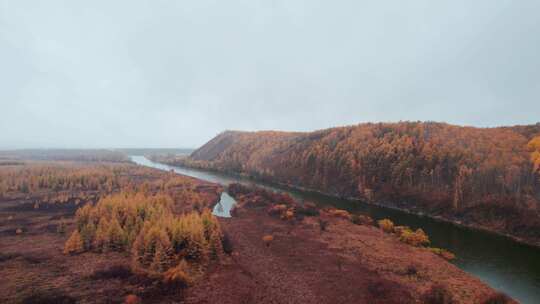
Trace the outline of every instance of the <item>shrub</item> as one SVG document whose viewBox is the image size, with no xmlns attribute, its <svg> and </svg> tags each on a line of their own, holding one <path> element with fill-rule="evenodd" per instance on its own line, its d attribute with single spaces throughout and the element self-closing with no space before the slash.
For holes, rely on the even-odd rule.
<svg viewBox="0 0 540 304">
<path fill-rule="evenodd" d="M 387 219 L 383 219 L 378 221 L 378 225 L 384 232 L 391 233 L 394 231 L 394 224 L 391 220 Z"/>
<path fill-rule="evenodd" d="M 64 254 L 75 254 L 80 253 L 84 251 L 84 244 L 80 234 L 77 230 L 75 230 L 66 242 L 63 250 Z"/>
<path fill-rule="evenodd" d="M 409 228 L 411 227 L 405 226 L 394 226 L 393 231 L 399 236 L 401 236 L 402 235 L 404 231 L 411 231 L 409 232 L 413 231 Z"/>
<path fill-rule="evenodd" d="M 289 209 L 287 210 L 281 214 L 281 219 L 284 220 L 291 220 L 293 219 L 295 214 L 293 210 L 294 209 Z"/>
<path fill-rule="evenodd" d="M 272 206 L 268 209 L 268 213 L 271 215 L 280 215 L 286 211 L 288 207 L 284 204 L 279 204 L 277 205 Z"/>
<path fill-rule="evenodd" d="M 443 285 L 439 284 L 434 284 L 422 297 L 423 303 L 428 304 L 451 304 L 455 303 L 451 292 Z"/>
<path fill-rule="evenodd" d="M 348 211 L 339 209 L 330 209 L 329 212 L 332 215 L 336 217 L 347 219 L 350 219 L 351 217 L 350 213 Z"/>
<path fill-rule="evenodd" d="M 306 203 L 303 204 L 303 205 L 296 208 L 296 213 L 300 216 L 318 216 L 320 213 L 317 207 L 314 203 L 308 202 Z"/>
<path fill-rule="evenodd" d="M 499 292 L 491 296 L 483 302 L 481 303 L 484 304 L 503 304 L 512 303 L 512 299 L 505 294 Z"/>
<path fill-rule="evenodd" d="M 125 297 L 124 304 L 141 304 L 142 302 L 142 300 L 137 296 L 133 294 L 130 294 Z"/>
<path fill-rule="evenodd" d="M 353 214 L 350 219 L 352 223 L 359 225 L 372 225 L 373 223 L 373 219 L 368 216 L 363 215 L 359 215 Z"/>
<path fill-rule="evenodd" d="M 401 241 L 416 247 L 426 245 L 430 243 L 429 238 L 422 229 L 418 229 L 414 232 L 411 230 L 407 228 L 408 229 L 404 229 L 399 232 L 399 238 Z"/>
<path fill-rule="evenodd" d="M 171 268 L 164 273 L 163 278 L 163 283 L 170 287 L 184 287 L 188 286 L 193 283 L 193 280 L 189 273 L 190 271 L 188 263 L 183 259 L 179 264 Z"/>
<path fill-rule="evenodd" d="M 434 253 L 442 257 L 447 260 L 451 260 L 455 259 L 455 255 L 451 252 L 447 250 L 439 248 L 430 247 L 429 250 Z"/>
<path fill-rule="evenodd" d="M 274 239 L 275 238 L 271 235 L 264 235 L 262 239 L 264 243 L 267 247 L 271 245 L 270 244 Z"/>
</svg>

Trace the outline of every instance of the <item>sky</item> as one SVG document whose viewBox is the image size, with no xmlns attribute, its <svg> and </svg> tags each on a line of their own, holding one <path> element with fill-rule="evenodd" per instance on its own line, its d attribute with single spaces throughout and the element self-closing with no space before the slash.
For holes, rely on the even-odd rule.
<svg viewBox="0 0 540 304">
<path fill-rule="evenodd" d="M 39 148 L 198 147 L 223 130 L 279 130 L 306 131 L 364 122 L 425 120 L 483 127 L 535 123 L 540 121 L 540 0 L 362 1 L 274 0 L 114 1 L 0 0 L 0 149 Z"/>
</svg>

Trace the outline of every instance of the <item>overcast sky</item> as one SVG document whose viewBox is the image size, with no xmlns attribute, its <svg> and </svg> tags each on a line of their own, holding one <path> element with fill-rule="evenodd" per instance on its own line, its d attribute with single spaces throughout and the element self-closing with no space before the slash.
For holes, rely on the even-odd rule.
<svg viewBox="0 0 540 304">
<path fill-rule="evenodd" d="M 491 126 L 534 123 L 540 121 L 540 0 L 363 1 L 269 0 L 220 1 L 133 1 L 40 1 L 0 0 L 0 148 L 59 147 L 70 148 L 119 147 L 197 147 L 225 129 L 252 130 L 271 129 L 304 131 L 371 121 L 430 120 L 477 126 Z"/>
</svg>

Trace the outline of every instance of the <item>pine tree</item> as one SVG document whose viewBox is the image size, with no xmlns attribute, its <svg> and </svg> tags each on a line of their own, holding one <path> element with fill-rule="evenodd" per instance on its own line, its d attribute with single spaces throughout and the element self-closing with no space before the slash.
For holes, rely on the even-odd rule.
<svg viewBox="0 0 540 304">
<path fill-rule="evenodd" d="M 115 250 L 121 250 L 125 248 L 127 241 L 127 235 L 121 227 L 117 219 L 113 218 L 109 223 L 108 229 L 107 231 L 108 249 Z"/>
<path fill-rule="evenodd" d="M 99 221 L 94 238 L 93 243 L 93 247 L 97 249 L 106 250 L 108 249 L 109 241 L 108 235 L 109 221 L 104 217 L 102 217 Z"/>
<path fill-rule="evenodd" d="M 170 246 L 166 247 L 168 245 L 164 245 L 160 243 L 156 244 L 156 248 L 152 262 L 150 265 L 150 269 L 154 271 L 159 273 L 163 272 L 168 269 L 171 263 L 171 250 Z"/>
<path fill-rule="evenodd" d="M 73 254 L 80 253 L 84 251 L 84 246 L 83 241 L 80 234 L 76 229 L 71 235 L 67 241 L 64 248 L 64 254 Z"/>
<path fill-rule="evenodd" d="M 85 225 L 84 225 L 80 231 L 84 246 L 85 249 L 89 249 L 92 247 L 94 238 L 95 238 L 96 232 L 96 227 L 94 223 L 90 222 Z"/>
</svg>

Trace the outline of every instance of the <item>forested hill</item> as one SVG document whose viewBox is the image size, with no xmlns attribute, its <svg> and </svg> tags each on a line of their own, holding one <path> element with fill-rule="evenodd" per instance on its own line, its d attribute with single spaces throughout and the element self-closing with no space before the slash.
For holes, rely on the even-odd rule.
<svg viewBox="0 0 540 304">
<path fill-rule="evenodd" d="M 227 131 L 219 135 L 197 150 L 184 162 L 188 165 L 244 174 L 281 183 L 309 188 L 344 197 L 354 197 L 432 214 L 481 226 L 529 239 L 540 240 L 540 127 L 540 123 L 535 125 L 491 128 L 464 127 L 434 122 L 402 122 L 398 123 L 370 123 L 334 128 L 307 133 Z"/>
</svg>

